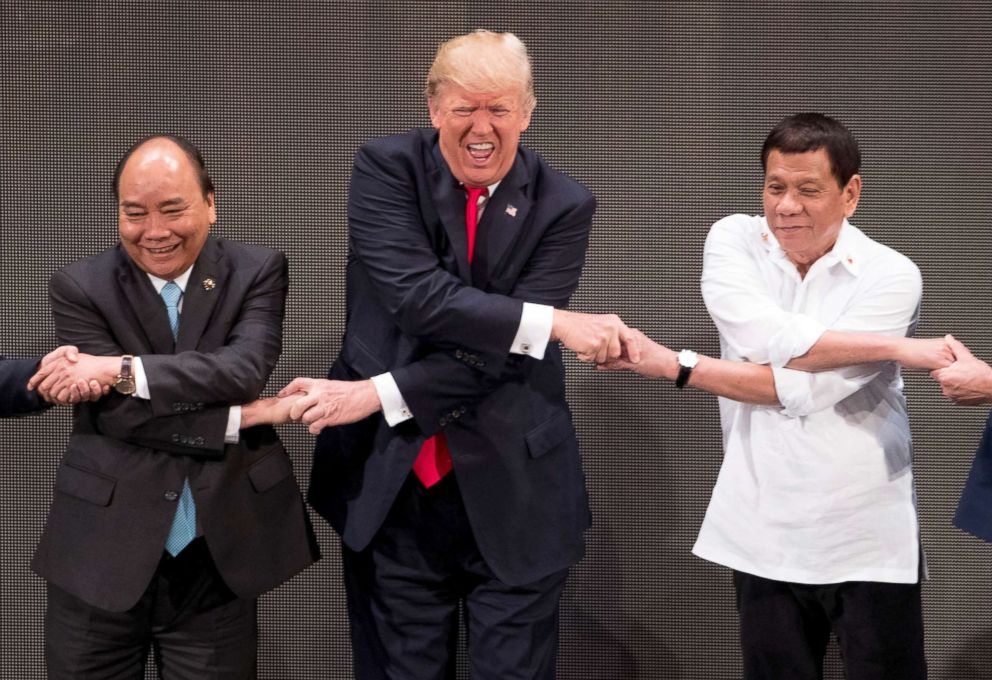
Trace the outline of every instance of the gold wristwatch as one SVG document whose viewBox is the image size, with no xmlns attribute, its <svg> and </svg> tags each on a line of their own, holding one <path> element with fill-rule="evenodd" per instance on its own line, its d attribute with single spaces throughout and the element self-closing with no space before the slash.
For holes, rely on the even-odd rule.
<svg viewBox="0 0 992 680">
<path fill-rule="evenodd" d="M 133 355 L 125 355 L 122 357 L 120 373 L 117 376 L 113 386 L 116 391 L 124 395 L 130 395 L 134 393 L 136 389 L 136 385 L 134 375 L 132 369 Z"/>
</svg>

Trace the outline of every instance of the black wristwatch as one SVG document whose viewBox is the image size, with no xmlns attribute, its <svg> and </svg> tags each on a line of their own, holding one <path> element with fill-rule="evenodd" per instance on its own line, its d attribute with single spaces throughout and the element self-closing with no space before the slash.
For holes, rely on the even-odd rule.
<svg viewBox="0 0 992 680">
<path fill-rule="evenodd" d="M 125 355 L 122 357 L 120 373 L 117 376 L 113 386 L 116 391 L 124 395 L 130 395 L 134 393 L 136 389 L 136 385 L 134 375 L 132 369 L 133 355 Z"/>
<path fill-rule="evenodd" d="M 677 356 L 679 367 L 679 371 L 675 383 L 676 387 L 680 389 L 684 388 L 688 381 L 693 368 L 698 364 L 698 356 L 696 352 L 684 348 Z"/>
</svg>

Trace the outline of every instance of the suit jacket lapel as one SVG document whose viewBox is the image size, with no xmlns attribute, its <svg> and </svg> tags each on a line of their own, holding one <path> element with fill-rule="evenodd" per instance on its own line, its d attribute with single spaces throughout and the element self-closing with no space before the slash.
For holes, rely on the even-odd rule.
<svg viewBox="0 0 992 680">
<path fill-rule="evenodd" d="M 516 240 L 527 219 L 532 203 L 525 191 L 530 179 L 520 152 L 508 173 L 486 205 L 482 218 L 478 225 L 475 249 L 472 266 L 472 282 L 477 287 L 483 287 L 493 275 L 510 247 Z"/>
<path fill-rule="evenodd" d="M 466 283 L 471 283 L 471 271 L 468 261 L 464 209 L 466 197 L 464 190 L 450 171 L 435 140 L 432 151 L 434 166 L 429 175 L 433 202 L 455 255 L 459 277 Z"/>
<path fill-rule="evenodd" d="M 175 349 L 164 302 L 156 292 L 146 273 L 137 267 L 123 249 L 119 247 L 119 262 L 116 273 L 116 281 L 129 305 L 137 326 L 144 335 L 145 344 L 154 354 L 172 354 Z"/>
<path fill-rule="evenodd" d="M 180 318 L 178 338 L 176 344 L 176 352 L 195 350 L 211 317 L 214 308 L 224 292 L 230 273 L 230 263 L 223 255 L 215 239 L 208 238 L 193 268 L 184 293 Z"/>
</svg>

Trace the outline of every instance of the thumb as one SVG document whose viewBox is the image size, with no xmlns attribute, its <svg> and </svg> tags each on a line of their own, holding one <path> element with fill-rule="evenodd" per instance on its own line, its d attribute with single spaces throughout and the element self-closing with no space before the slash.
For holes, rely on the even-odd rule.
<svg viewBox="0 0 992 680">
<path fill-rule="evenodd" d="M 951 334 L 947 334 L 944 339 L 948 346 L 951 350 L 955 357 L 955 359 L 959 359 L 971 357 L 972 355 L 966 346 L 955 338 Z"/>
<path fill-rule="evenodd" d="M 277 396 L 281 398 L 300 392 L 307 392 L 312 384 L 312 378 L 297 377 L 278 392 Z"/>
</svg>

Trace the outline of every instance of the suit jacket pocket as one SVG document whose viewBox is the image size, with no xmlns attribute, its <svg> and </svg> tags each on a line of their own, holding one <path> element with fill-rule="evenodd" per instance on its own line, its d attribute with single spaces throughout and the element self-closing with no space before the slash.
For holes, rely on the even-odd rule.
<svg viewBox="0 0 992 680">
<path fill-rule="evenodd" d="M 69 464 L 65 463 L 58 470 L 55 483 L 56 490 L 71 496 L 102 506 L 107 506 L 111 501 L 116 484 L 116 480 L 107 476 Z"/>
<path fill-rule="evenodd" d="M 292 463 L 286 454 L 279 452 L 269 454 L 253 464 L 248 470 L 248 476 L 254 490 L 258 493 L 262 493 L 270 489 L 288 477 L 292 477 Z"/>
<path fill-rule="evenodd" d="M 538 458 L 544 455 L 568 439 L 574 437 L 574 430 L 568 412 L 559 412 L 528 432 L 525 437 L 531 457 Z"/>
</svg>

